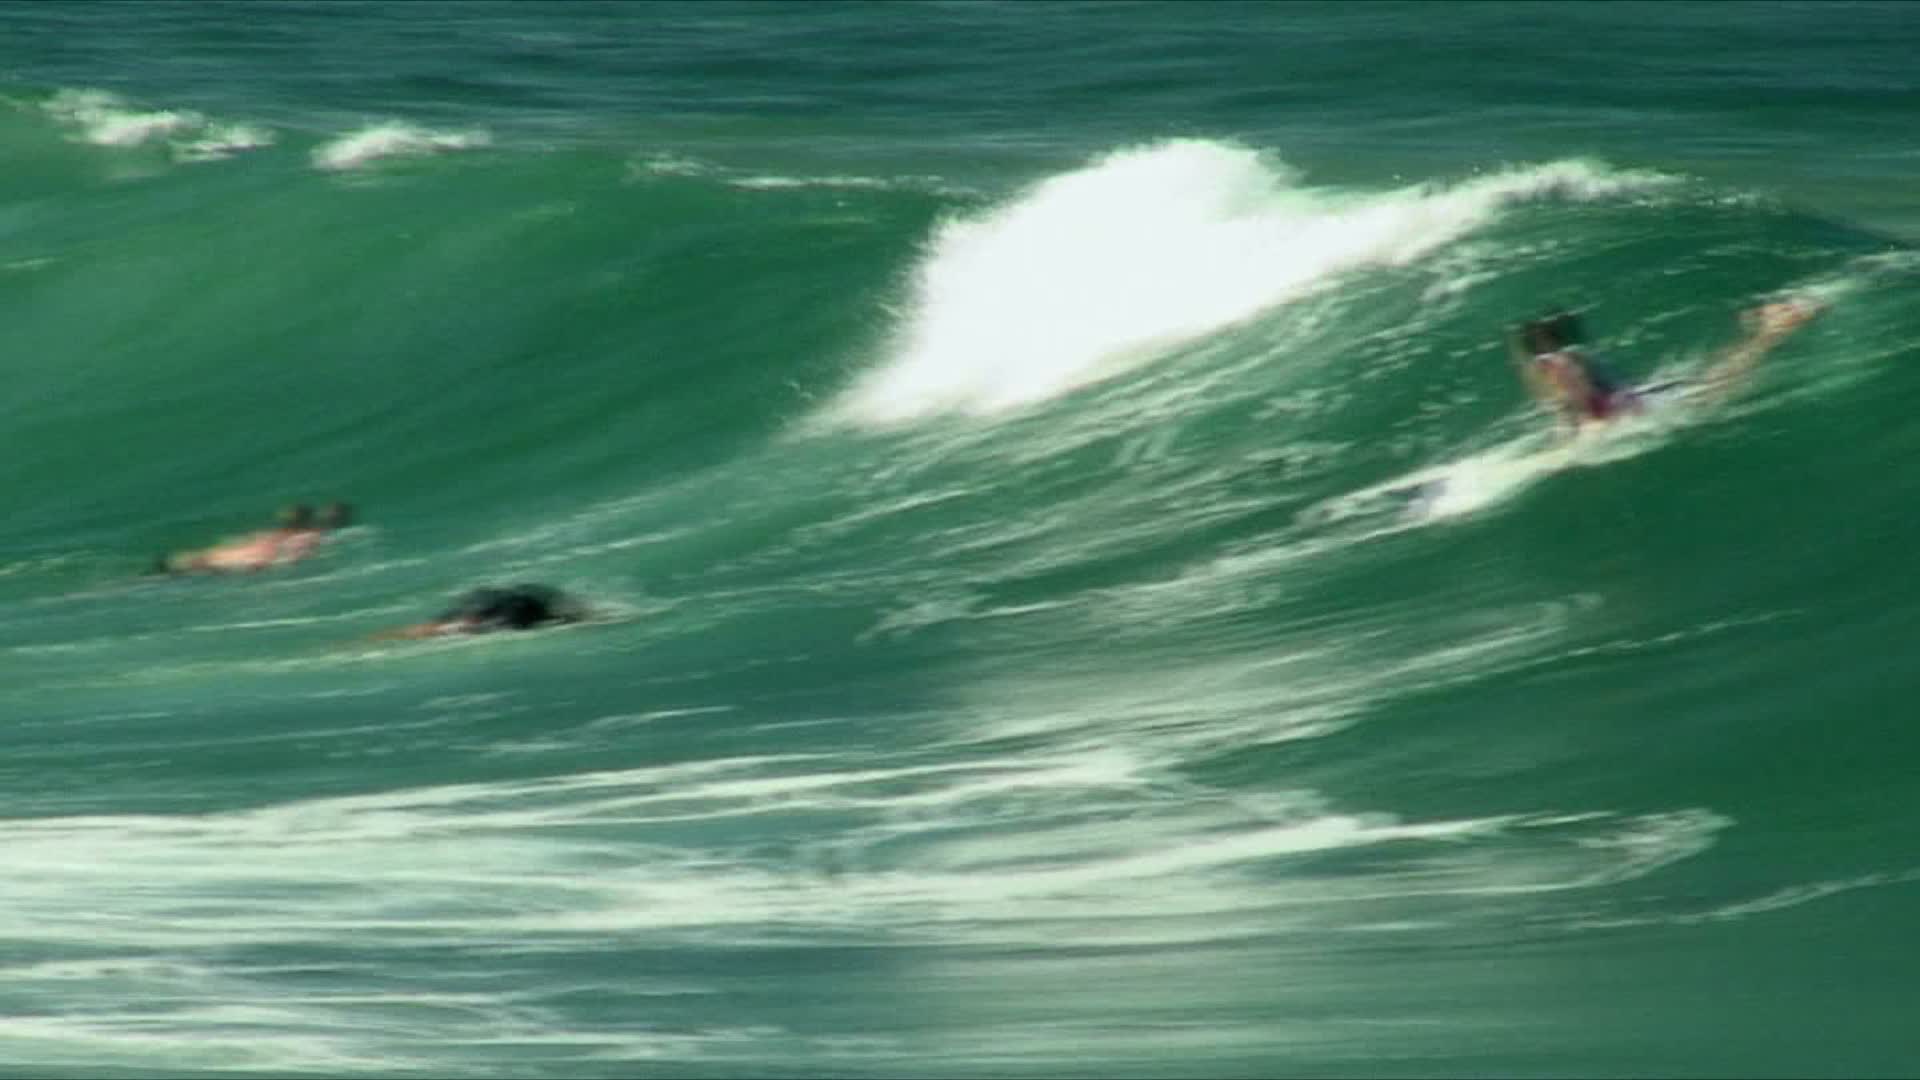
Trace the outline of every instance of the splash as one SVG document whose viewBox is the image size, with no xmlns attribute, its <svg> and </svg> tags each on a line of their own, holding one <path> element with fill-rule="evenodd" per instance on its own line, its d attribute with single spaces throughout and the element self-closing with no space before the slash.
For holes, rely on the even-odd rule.
<svg viewBox="0 0 1920 1080">
<path fill-rule="evenodd" d="M 1305 187 L 1287 166 L 1248 148 L 1202 140 L 1182 140 L 1115 152 L 1082 169 L 1048 179 L 985 215 L 950 219 L 929 240 L 888 359 L 838 405 L 839 420 L 883 426 L 941 413 L 989 415 L 1028 406 L 1127 370 L 1166 350 L 1336 283 L 1355 270 L 1406 265 L 1495 218 L 1505 206 L 1542 198 L 1589 200 L 1670 181 L 1656 174 L 1615 172 L 1593 163 L 1574 160 L 1497 172 L 1452 185 L 1427 184 L 1381 193 L 1350 193 Z"/>
<path fill-rule="evenodd" d="M 210 125 L 194 138 L 173 144 L 172 150 L 175 161 L 192 162 L 220 160 L 240 153 L 271 146 L 275 138 L 270 131 L 253 125 L 239 124 Z"/>
<path fill-rule="evenodd" d="M 58 122 L 76 132 L 79 140 L 95 146 L 121 147 L 135 146 L 200 126 L 205 120 L 200 114 L 189 111 L 140 111 L 113 93 L 94 90 L 65 90 L 56 94 L 43 105 L 44 110 Z"/>
<path fill-rule="evenodd" d="M 255 125 L 217 122 L 193 110 L 145 110 L 110 92 L 97 90 L 61 90 L 41 105 L 42 110 L 56 122 L 73 133 L 74 140 L 97 147 L 130 148 L 154 144 L 166 145 L 176 161 L 188 162 L 215 160 L 273 144 L 273 133 Z"/>
<path fill-rule="evenodd" d="M 311 159 L 317 168 L 332 171 L 358 170 L 381 160 L 396 157 L 411 157 L 484 147 L 491 143 L 491 137 L 484 131 L 438 132 L 399 122 L 390 122 L 373 126 L 333 140 L 314 150 Z"/>
<path fill-rule="evenodd" d="M 1621 419 L 1603 427 L 1587 427 L 1569 438 L 1548 429 L 1533 431 L 1486 449 L 1400 475 L 1381 483 L 1333 497 L 1303 511 L 1302 522 L 1318 527 L 1343 522 L 1373 527 L 1386 520 L 1379 533 L 1461 518 L 1510 500 L 1552 476 L 1573 469 L 1598 466 L 1637 456 L 1657 447 L 1691 416 L 1694 401 L 1677 395 L 1646 417 Z"/>
</svg>

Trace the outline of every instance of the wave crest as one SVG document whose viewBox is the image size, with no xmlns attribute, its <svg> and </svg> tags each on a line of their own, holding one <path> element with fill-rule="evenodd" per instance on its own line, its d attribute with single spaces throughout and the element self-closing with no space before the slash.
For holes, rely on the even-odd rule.
<svg viewBox="0 0 1920 1080">
<path fill-rule="evenodd" d="M 1594 162 L 1571 160 L 1505 170 L 1453 184 L 1427 183 L 1377 194 L 1306 188 L 1284 163 L 1245 147 L 1204 140 L 1179 140 L 1111 153 L 1084 168 L 1050 178 L 984 214 L 948 219 L 928 241 L 888 360 L 839 402 L 839 419 L 886 426 L 937 413 L 991 414 L 1026 406 L 1119 373 L 1165 350 L 1329 286 L 1353 270 L 1407 264 L 1496 218 L 1504 207 L 1541 197 L 1589 201 L 1672 181 L 1660 174 L 1616 171 Z"/>
</svg>

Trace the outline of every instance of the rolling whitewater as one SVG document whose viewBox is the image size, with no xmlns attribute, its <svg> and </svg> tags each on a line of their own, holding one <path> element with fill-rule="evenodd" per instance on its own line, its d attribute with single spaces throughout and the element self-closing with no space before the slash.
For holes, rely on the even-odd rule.
<svg viewBox="0 0 1920 1080">
<path fill-rule="evenodd" d="M 1920 596 L 1905 559 L 1920 485 L 1914 110 L 1920 25 L 1905 4 L 587 4 L 151 3 L 0 6 L 0 447 L 0 1077 L 1886 1076 L 1913 1070 L 1908 947 L 1920 899 L 1912 664 Z M 1821 308 L 1732 387 L 1565 439 L 1516 378 L 1502 336 L 1517 321 L 1569 309 L 1634 384 L 1700 379 L 1742 334 L 1741 313 L 1783 299 Z M 251 574 L 153 578 L 153 561 L 336 499 L 357 512 L 306 561 Z M 595 617 L 536 633 L 379 640 L 473 590 L 525 583 L 561 589 Z"/>
</svg>

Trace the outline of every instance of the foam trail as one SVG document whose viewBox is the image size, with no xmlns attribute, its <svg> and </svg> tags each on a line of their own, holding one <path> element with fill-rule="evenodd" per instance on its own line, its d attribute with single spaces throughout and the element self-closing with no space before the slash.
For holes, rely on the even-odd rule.
<svg viewBox="0 0 1920 1080">
<path fill-rule="evenodd" d="M 1474 453 L 1402 474 L 1381 483 L 1333 497 L 1305 510 L 1303 520 L 1317 525 L 1356 519 L 1370 521 L 1384 514 L 1394 517 L 1397 528 L 1464 517 L 1517 496 L 1546 478 L 1569 469 L 1594 466 L 1631 457 L 1657 446 L 1676 420 L 1680 405 L 1672 405 L 1663 416 L 1617 421 L 1605 428 L 1584 430 L 1567 440 L 1551 432 L 1533 432 Z"/>
<path fill-rule="evenodd" d="M 482 147 L 491 144 L 490 136 L 482 131 L 454 132 L 438 132 L 399 122 L 375 125 L 331 141 L 312 151 L 312 161 L 317 168 L 333 171 L 357 170 L 382 159 L 396 157 L 409 157 Z"/>
<path fill-rule="evenodd" d="M 797 935 L 865 926 L 910 928 L 924 939 L 999 944 L 1215 940 L 1222 931 L 1272 933 L 1275 908 L 1291 908 L 1295 925 L 1347 926 L 1363 903 L 1439 893 L 1482 895 L 1576 891 L 1641 875 L 1704 850 L 1730 821 L 1700 808 L 1653 815 L 1516 816 L 1405 821 L 1389 814 L 1339 811 L 1308 792 L 1248 800 L 1155 783 L 1131 755 L 1095 750 L 1030 758 L 839 769 L 793 758 L 745 759 L 322 799 L 200 816 L 110 815 L 0 821 L 0 928 L 67 951 L 46 959 L 81 964 L 112 950 L 189 965 L 234 946 L 353 940 L 373 950 L 447 943 L 559 941 L 614 932 L 751 941 L 771 922 Z M 828 810 L 848 824 L 775 861 L 746 846 L 685 845 L 686 824 L 776 821 L 811 830 Z M 1360 849 L 1372 853 L 1367 874 L 1321 876 L 1303 857 Z M 1259 868 L 1285 868 L 1284 887 Z"/>
<path fill-rule="evenodd" d="M 984 416 L 1026 406 L 1125 370 L 1172 345 L 1191 340 L 1327 286 L 1357 268 L 1405 265 L 1491 220 L 1507 205 L 1539 197 L 1590 199 L 1668 181 L 1655 174 L 1614 172 L 1589 162 L 1567 161 L 1495 173 L 1453 185 L 1423 185 L 1371 195 L 1299 187 L 1291 170 L 1252 149 L 1202 140 L 1180 140 L 1113 153 L 1082 169 L 1044 181 L 1011 202 L 978 217 L 949 219 L 929 242 L 890 358 L 837 405 L 838 420 L 885 426 L 948 411 Z"/>
</svg>

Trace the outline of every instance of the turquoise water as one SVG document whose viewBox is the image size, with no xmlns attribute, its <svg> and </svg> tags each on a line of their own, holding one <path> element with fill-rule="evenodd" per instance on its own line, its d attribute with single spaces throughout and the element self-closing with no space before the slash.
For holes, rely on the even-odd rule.
<svg viewBox="0 0 1920 1080">
<path fill-rule="evenodd" d="M 0 1077 L 1910 1076 L 1909 941 L 1919 899 L 1910 666 L 1920 602 L 1904 559 L 1919 482 L 1914 394 L 1920 18 L 1905 4 L 135 3 L 0 5 L 0 305 L 8 390 L 0 409 Z M 1638 379 L 1685 378 L 1738 338 L 1740 311 L 1784 295 L 1827 306 L 1720 402 L 1685 399 L 1601 436 L 1560 444 L 1506 367 L 1500 327 L 1554 305 L 1579 306 L 1612 361 Z M 352 499 L 363 518 L 309 563 L 243 580 L 143 580 L 152 556 L 247 531 L 289 502 Z M 566 588 L 602 617 L 545 634 L 395 644 L 367 640 L 477 586 L 525 580 Z M 1410 504 L 1392 490 L 1438 476 L 1435 497 Z"/>
</svg>

